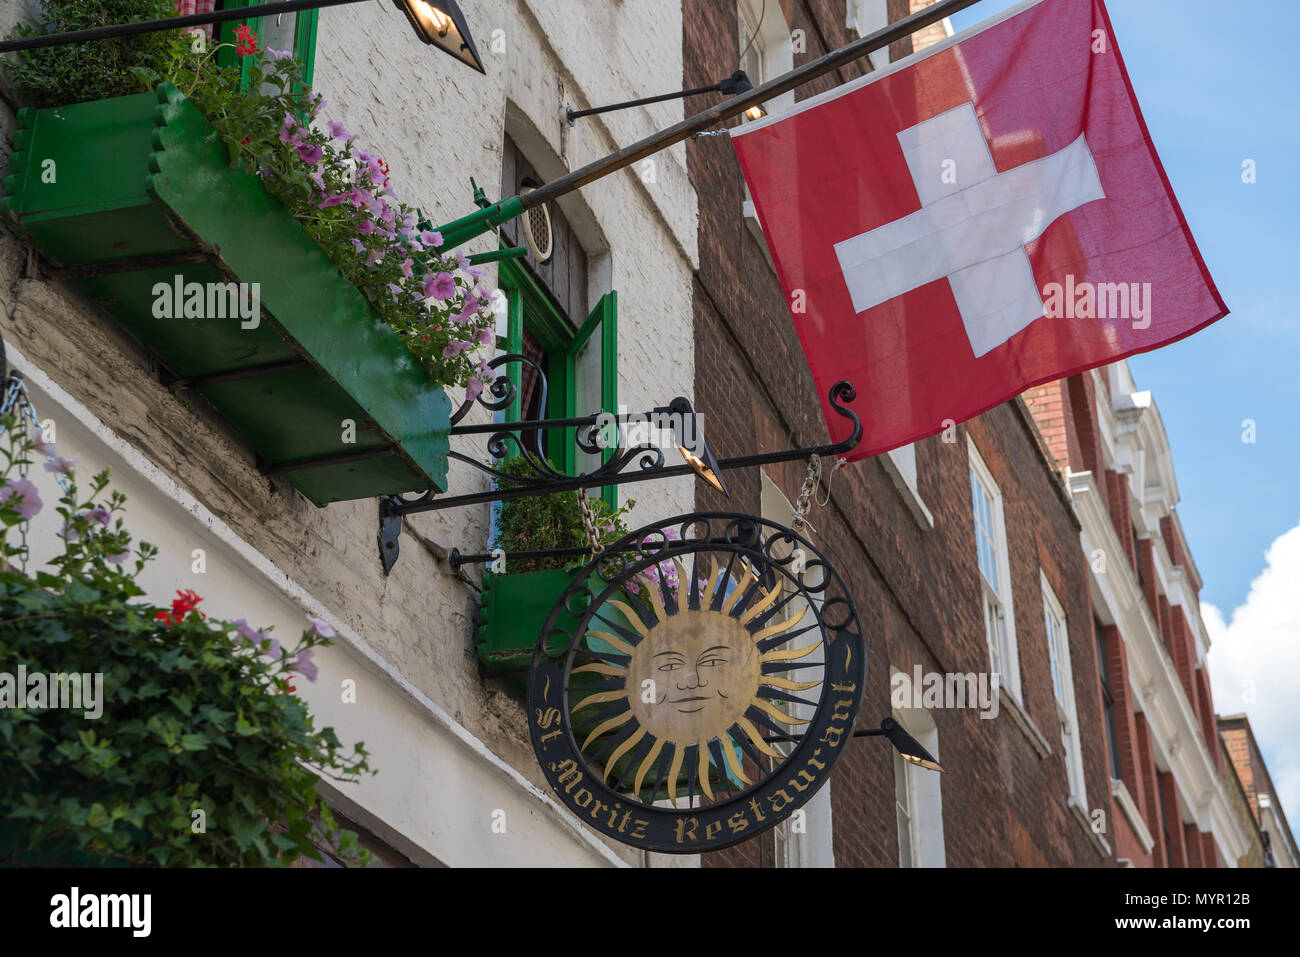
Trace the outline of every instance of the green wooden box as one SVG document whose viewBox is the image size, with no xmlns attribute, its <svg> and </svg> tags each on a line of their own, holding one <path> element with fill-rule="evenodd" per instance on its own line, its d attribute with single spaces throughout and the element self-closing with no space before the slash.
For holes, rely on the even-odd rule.
<svg viewBox="0 0 1300 957">
<path fill-rule="evenodd" d="M 227 147 L 206 119 L 173 85 L 163 84 L 155 92 L 43 110 L 21 110 L 0 207 L 57 269 L 56 274 L 76 282 L 159 361 L 177 387 L 209 404 L 255 453 L 264 472 L 282 475 L 316 504 L 432 488 L 445 492 L 450 402 L 393 332 L 254 174 L 230 166 Z M 258 283 L 261 318 L 167 318 L 158 304 L 164 289 L 180 284 Z"/>
</svg>

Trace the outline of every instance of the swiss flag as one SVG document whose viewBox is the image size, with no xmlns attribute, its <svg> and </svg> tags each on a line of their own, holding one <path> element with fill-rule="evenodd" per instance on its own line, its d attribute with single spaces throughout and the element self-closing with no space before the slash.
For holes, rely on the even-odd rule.
<svg viewBox="0 0 1300 957">
<path fill-rule="evenodd" d="M 826 393 L 841 378 L 854 386 L 865 435 L 849 458 L 866 457 L 932 434 L 993 407 L 1029 387 L 1173 342 L 1227 314 L 1170 187 L 1142 118 L 1102 0 L 1038 0 L 852 83 L 799 103 L 794 111 L 738 128 L 734 144 L 835 441 L 847 436 L 846 419 L 832 413 Z"/>
</svg>

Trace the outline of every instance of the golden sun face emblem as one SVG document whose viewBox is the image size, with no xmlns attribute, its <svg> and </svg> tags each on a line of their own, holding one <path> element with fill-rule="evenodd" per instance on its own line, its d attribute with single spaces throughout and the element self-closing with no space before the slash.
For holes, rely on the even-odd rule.
<svg viewBox="0 0 1300 957">
<path fill-rule="evenodd" d="M 631 775 L 631 793 L 639 796 L 647 780 L 657 795 L 663 787 L 675 807 L 685 764 L 692 792 L 697 781 L 704 798 L 714 801 L 713 782 L 753 784 L 743 762 L 785 757 L 766 741 L 759 725 L 786 735 L 787 728 L 808 723 L 775 703 L 816 704 L 792 694 L 821 686 L 822 680 L 796 681 L 783 675 L 804 668 L 822 668 L 820 661 L 800 662 L 822 647 L 818 628 L 818 640 L 803 647 L 785 647 L 808 611 L 782 618 L 781 585 L 765 588 L 744 560 L 732 591 L 723 592 L 727 578 L 714 558 L 709 579 L 699 583 L 698 608 L 687 607 L 691 578 L 679 559 L 673 559 L 682 594 L 675 607 L 667 606 L 659 583 L 641 578 L 648 601 L 638 601 L 645 616 L 629 602 L 615 599 L 605 604 L 627 623 L 615 626 L 608 614 L 594 616 L 586 634 L 592 645 L 612 649 L 597 662 L 573 668 L 572 675 L 605 676 L 600 686 L 613 689 L 584 696 L 570 711 L 576 723 L 582 710 L 602 704 L 613 713 L 587 730 L 579 748 L 606 781 L 623 760 L 622 779 Z M 601 739 L 611 735 L 615 745 L 609 753 Z M 717 608 L 712 607 L 720 591 L 725 594 Z"/>
</svg>

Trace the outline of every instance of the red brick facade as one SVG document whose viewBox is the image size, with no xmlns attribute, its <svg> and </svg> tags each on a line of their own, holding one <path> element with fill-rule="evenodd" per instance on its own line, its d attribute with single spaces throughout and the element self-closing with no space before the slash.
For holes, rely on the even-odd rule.
<svg viewBox="0 0 1300 957">
<path fill-rule="evenodd" d="M 878 457 L 850 466 L 835 477 L 831 505 L 812 514 L 816 543 L 826 551 L 852 589 L 865 631 L 869 670 L 859 727 L 871 727 L 890 713 L 890 669 L 980 673 L 990 669 L 975 548 L 967 435 L 972 440 L 1002 492 L 1024 709 L 1050 750 L 1044 755 L 1004 705 L 997 719 L 983 720 L 975 709 L 933 709 L 944 771 L 941 781 L 946 864 L 954 866 L 1094 866 L 1114 863 L 1068 804 L 1069 789 L 1050 671 L 1041 579 L 1044 575 L 1065 611 L 1081 738 L 1087 809 L 1110 807 L 1105 735 L 1096 733 L 1101 719 L 1086 563 L 1079 549 L 1079 530 L 1065 490 L 1025 405 L 1016 400 L 959 427 L 949 443 L 938 436 L 915 445 L 919 493 L 934 518 L 933 528 L 922 528 Z M 730 146 L 721 136 L 688 141 L 688 171 L 699 200 L 699 267 L 695 287 L 696 405 L 708 414 L 718 455 L 741 455 L 827 441 L 819 406 L 782 291 L 755 230 L 742 216 L 743 181 Z M 899 860 L 892 752 L 879 738 L 854 741 L 831 776 L 835 863 L 841 866 L 895 866 Z M 690 0 L 684 6 L 684 86 L 705 86 L 736 67 L 737 10 L 733 2 Z M 791 29 L 802 30 L 807 50 L 795 53 L 795 65 L 847 42 L 843 4 L 814 0 L 781 3 Z M 759 513 L 761 476 L 744 470 L 729 473 L 730 499 L 699 486 L 697 506 Z M 766 866 L 774 859 L 770 834 L 706 858 L 709 865 Z M 797 497 L 804 465 L 771 468 L 769 475 L 790 502 Z M 810 96 L 859 74 L 858 65 L 799 89 L 799 98 Z M 891 14 L 904 15 L 910 5 L 904 0 L 890 5 Z M 688 113 L 707 104 L 704 98 L 686 103 Z"/>
</svg>

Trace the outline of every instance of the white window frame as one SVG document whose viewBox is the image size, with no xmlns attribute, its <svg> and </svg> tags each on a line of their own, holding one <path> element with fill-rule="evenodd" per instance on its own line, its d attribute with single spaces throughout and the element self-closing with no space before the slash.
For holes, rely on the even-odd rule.
<svg viewBox="0 0 1300 957">
<path fill-rule="evenodd" d="M 846 0 L 846 27 L 856 32 L 860 38 L 888 26 L 888 0 Z M 888 65 L 890 61 L 889 47 L 868 54 L 873 70 L 879 70 Z"/>
<path fill-rule="evenodd" d="M 738 26 L 736 55 L 738 59 L 742 51 L 740 40 L 740 24 L 746 24 L 744 31 L 747 37 L 754 31 L 753 47 L 761 65 L 760 76 L 749 75 L 754 86 L 793 70 L 793 45 L 788 24 L 778 0 L 736 0 Z M 746 225 L 759 240 L 765 256 L 771 264 L 770 256 L 747 184 L 742 182 L 743 194 L 742 213 Z M 764 102 L 764 107 L 769 115 L 793 109 L 796 95 L 790 91 Z"/>
<path fill-rule="evenodd" d="M 895 750 L 894 771 L 895 820 L 900 819 L 899 811 L 903 810 L 908 823 L 907 833 L 899 833 L 899 867 L 946 867 L 942 803 L 941 774 L 902 759 Z M 895 708 L 891 716 L 938 761 L 940 756 L 937 728 L 930 713 L 925 709 Z M 903 846 L 909 849 L 910 865 L 904 862 Z M 905 796 L 906 808 L 898 800 L 900 791 Z M 897 669 L 891 668 L 891 676 L 899 673 Z"/>
<path fill-rule="evenodd" d="M 977 552 L 976 559 L 990 665 L 999 676 L 1000 685 L 1018 702 L 1022 701 L 1021 678 L 1015 624 L 1014 607 L 1002 493 L 973 441 L 968 434 L 973 521 Z M 991 580 L 981 563 L 981 528 L 986 521 L 993 575 Z M 987 515 L 977 514 L 975 494 L 977 484 L 988 499 Z"/>
<path fill-rule="evenodd" d="M 1070 795 L 1083 807 L 1087 807 L 1080 738 L 1069 648 L 1068 624 L 1063 607 L 1040 568 L 1040 578 L 1044 608 L 1044 618 L 1057 712 Z"/>
<path fill-rule="evenodd" d="M 933 528 L 935 523 L 931 513 L 921 497 L 918 488 L 918 475 L 915 444 L 913 443 L 888 451 L 881 460 L 883 466 L 917 523 L 924 529 Z"/>
<path fill-rule="evenodd" d="M 801 807 L 803 826 L 797 833 L 792 826 L 794 816 L 789 817 L 772 829 L 775 867 L 835 867 L 831 795 L 832 781 L 828 778 L 818 792 Z M 794 508 L 772 478 L 764 471 L 760 470 L 760 516 L 787 526 L 790 522 Z M 803 705 L 793 705 L 790 712 L 795 716 L 810 720 L 814 709 Z M 795 746 L 790 743 L 777 743 L 773 747 L 787 754 Z M 820 652 L 815 652 L 805 660 L 814 661 Z"/>
</svg>

